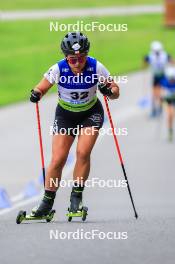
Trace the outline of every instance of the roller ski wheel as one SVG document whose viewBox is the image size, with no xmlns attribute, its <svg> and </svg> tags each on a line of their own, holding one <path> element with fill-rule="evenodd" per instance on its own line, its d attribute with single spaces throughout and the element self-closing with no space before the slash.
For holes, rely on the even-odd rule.
<svg viewBox="0 0 175 264">
<path fill-rule="evenodd" d="M 85 221 L 88 214 L 87 215 L 88 208 L 87 207 L 83 207 L 82 210 L 82 221 Z"/>
<path fill-rule="evenodd" d="M 54 215 L 56 211 L 55 210 L 51 210 L 49 214 L 46 219 L 46 222 L 51 222 L 54 217 Z"/>
<path fill-rule="evenodd" d="M 34 208 L 31 213 L 32 214 L 27 215 L 25 211 L 20 211 L 17 216 L 16 221 L 17 225 L 18 224 L 22 223 L 22 221 L 29 221 L 42 220 L 46 220 L 46 222 L 51 222 L 54 217 L 54 215 L 56 211 L 54 210 L 50 210 L 50 211 L 47 215 L 39 216 L 35 216 L 34 211 L 35 213 Z"/>
<path fill-rule="evenodd" d="M 20 211 L 17 216 L 16 221 L 17 224 L 21 224 L 24 219 L 25 221 L 26 215 L 26 211 Z"/>
<path fill-rule="evenodd" d="M 85 221 L 88 214 L 87 215 L 88 208 L 86 207 L 82 207 L 82 209 L 77 211 L 78 212 L 74 212 L 70 211 L 69 207 L 68 209 L 68 213 L 66 215 L 68 218 L 68 222 L 71 222 L 72 221 L 72 217 L 73 219 L 75 216 L 75 218 L 79 217 L 83 220 L 81 221 Z"/>
<path fill-rule="evenodd" d="M 69 216 L 68 218 L 68 222 L 71 222 L 72 220 L 72 216 Z"/>
</svg>

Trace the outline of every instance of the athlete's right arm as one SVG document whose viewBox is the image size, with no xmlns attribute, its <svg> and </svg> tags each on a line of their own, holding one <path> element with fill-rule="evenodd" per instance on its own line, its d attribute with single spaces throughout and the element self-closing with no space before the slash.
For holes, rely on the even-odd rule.
<svg viewBox="0 0 175 264">
<path fill-rule="evenodd" d="M 150 62 L 149 55 L 145 55 L 147 56 L 144 56 L 142 64 L 142 68 L 144 69 L 148 66 Z"/>
<path fill-rule="evenodd" d="M 39 101 L 43 95 L 45 95 L 52 86 L 58 81 L 59 77 L 59 69 L 57 64 L 55 64 L 44 74 L 44 78 L 36 85 L 34 89 L 31 90 L 31 94 L 30 101 L 35 103 Z"/>
<path fill-rule="evenodd" d="M 34 90 L 39 92 L 41 93 L 41 97 L 42 96 L 47 93 L 49 89 L 53 86 L 53 84 L 49 82 L 46 78 L 43 78 L 36 86 L 34 89 Z"/>
<path fill-rule="evenodd" d="M 31 90 L 31 92 L 30 101 L 34 103 L 38 102 L 44 94 L 46 94 L 49 89 L 54 85 L 50 83 L 47 79 L 43 78 L 36 86 L 35 88 Z"/>
</svg>

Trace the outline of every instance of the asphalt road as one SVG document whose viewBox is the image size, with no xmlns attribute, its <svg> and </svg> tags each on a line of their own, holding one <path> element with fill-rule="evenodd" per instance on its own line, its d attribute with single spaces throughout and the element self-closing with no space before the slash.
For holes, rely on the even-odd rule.
<svg viewBox="0 0 175 264">
<path fill-rule="evenodd" d="M 45 264 L 54 262 L 69 263 L 90 263 L 159 264 L 173 264 L 175 257 L 174 247 L 175 243 L 175 230 L 174 226 L 175 212 L 174 186 L 175 182 L 174 173 L 174 159 L 175 155 L 174 141 L 171 145 L 166 138 L 165 116 L 156 121 L 149 119 L 147 111 L 137 106 L 138 100 L 149 92 L 149 74 L 140 72 L 128 76 L 128 84 L 121 85 L 121 96 L 119 101 L 109 102 L 115 125 L 121 128 L 126 127 L 128 132 L 128 136 L 119 136 L 119 141 L 137 210 L 140 218 L 135 220 L 128 194 L 126 188 L 100 188 L 96 186 L 92 188 L 86 188 L 84 195 L 84 204 L 88 206 L 89 210 L 87 221 L 83 223 L 79 220 L 68 223 L 65 215 L 69 202 L 70 188 L 61 188 L 58 193 L 54 208 L 57 210 L 55 222 L 51 223 L 32 222 L 16 225 L 15 220 L 17 212 L 21 209 L 30 210 L 37 202 L 27 201 L 19 201 L 14 204 L 15 207 L 5 211 L 0 211 L 0 262 L 4 264 L 15 263 L 41 263 Z M 0 142 L 1 166 L 1 186 L 5 187 L 12 198 L 22 190 L 29 180 L 37 179 L 40 168 L 40 164 L 34 106 L 29 103 L 25 103 L 0 110 L 0 121 L 2 125 Z M 92 154 L 92 164 L 90 178 L 123 180 L 122 172 L 114 145 L 112 136 L 100 136 Z M 53 95 L 44 99 L 41 105 L 41 113 L 44 141 L 44 147 L 46 155 L 46 165 L 50 158 L 50 144 L 49 127 L 52 123 L 54 110 L 57 96 Z M 81 232 L 82 236 L 87 232 L 95 232 L 116 232 L 118 239 L 101 239 L 96 236 L 94 239 L 73 239 L 71 232 Z M 70 163 L 63 176 L 67 179 L 71 178 L 71 173 L 72 163 Z M 119 239 L 119 233 L 127 235 L 127 239 Z M 64 240 L 56 236 L 60 231 L 64 236 Z M 55 236 L 51 240 L 51 231 Z M 75 147 L 71 150 L 73 155 Z M 106 121 L 105 126 L 110 126 Z"/>
</svg>

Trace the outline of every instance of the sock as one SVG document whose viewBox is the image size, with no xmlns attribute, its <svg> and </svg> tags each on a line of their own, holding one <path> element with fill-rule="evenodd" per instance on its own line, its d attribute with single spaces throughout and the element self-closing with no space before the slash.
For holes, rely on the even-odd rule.
<svg viewBox="0 0 175 264">
<path fill-rule="evenodd" d="M 48 201 L 53 202 L 56 196 L 56 191 L 45 190 L 44 197 L 43 196 L 43 201 L 50 202 Z"/>
<path fill-rule="evenodd" d="M 74 186 L 72 188 L 72 192 L 81 193 L 82 193 L 84 189 L 84 185 L 80 184 L 79 184 L 76 182 L 74 182 Z"/>
</svg>

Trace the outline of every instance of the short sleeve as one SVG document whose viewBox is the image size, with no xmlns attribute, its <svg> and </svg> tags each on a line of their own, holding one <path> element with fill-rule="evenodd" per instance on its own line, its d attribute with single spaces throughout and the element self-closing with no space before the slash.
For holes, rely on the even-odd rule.
<svg viewBox="0 0 175 264">
<path fill-rule="evenodd" d="M 45 78 L 52 84 L 57 83 L 59 82 L 60 72 L 58 65 L 59 64 L 54 64 L 54 65 L 50 67 L 48 71 L 45 73 L 44 74 L 44 78 Z"/>
<path fill-rule="evenodd" d="M 97 75 L 99 79 L 100 77 L 101 76 L 107 78 L 110 76 L 110 73 L 103 64 L 98 61 L 97 62 Z"/>
</svg>

